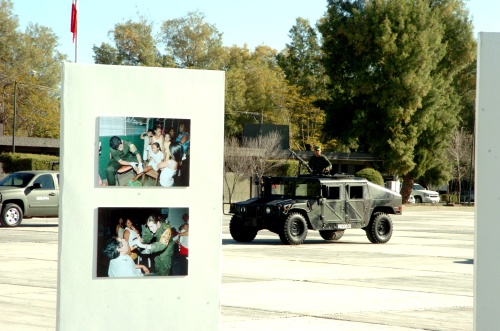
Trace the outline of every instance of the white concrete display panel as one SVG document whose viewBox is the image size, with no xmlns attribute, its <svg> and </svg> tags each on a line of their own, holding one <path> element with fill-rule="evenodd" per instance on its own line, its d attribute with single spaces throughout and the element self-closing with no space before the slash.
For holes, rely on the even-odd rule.
<svg viewBox="0 0 500 331">
<path fill-rule="evenodd" d="M 57 330 L 218 330 L 219 313 L 222 190 L 223 176 L 224 88 L 225 73 L 218 71 L 94 65 L 63 63 L 61 127 L 61 196 L 59 240 L 58 303 Z M 103 138 L 100 126 L 102 117 L 126 119 L 127 128 L 117 131 L 116 136 L 136 138 L 137 129 L 128 131 L 130 123 L 140 125 L 144 119 L 189 119 L 190 146 L 186 157 L 189 162 L 189 184 L 181 186 L 98 186 L 99 160 L 103 157 L 109 158 L 111 153 L 99 156 L 99 142 L 109 145 L 110 138 Z M 125 213 L 135 213 L 140 223 L 145 224 L 145 215 L 137 215 L 137 211 L 158 210 L 160 215 L 173 219 L 172 226 L 182 223 L 182 214 L 189 211 L 189 272 L 183 276 L 150 276 L 110 278 L 107 274 L 97 276 L 99 245 L 104 236 L 110 236 L 109 221 L 103 223 L 97 218 L 115 217 L 122 208 Z M 108 223 L 108 229 L 101 228 Z"/>
<path fill-rule="evenodd" d="M 480 33 L 478 45 L 477 88 L 476 113 L 476 141 L 475 146 L 476 152 L 475 185 L 475 245 L 474 268 L 474 330 L 481 331 L 497 329 L 500 324 L 500 236 L 499 204 L 500 200 L 499 179 L 500 159 L 500 61 L 500 33 Z"/>
</svg>

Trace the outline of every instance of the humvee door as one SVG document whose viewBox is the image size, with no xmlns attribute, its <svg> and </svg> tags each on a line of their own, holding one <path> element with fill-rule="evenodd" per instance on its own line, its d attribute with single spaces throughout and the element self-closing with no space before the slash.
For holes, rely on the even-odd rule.
<svg viewBox="0 0 500 331">
<path fill-rule="evenodd" d="M 347 218 L 349 222 L 363 222 L 367 212 L 368 206 L 368 195 L 367 188 L 365 184 L 350 184 L 345 186 L 346 200 L 346 208 Z"/>
<path fill-rule="evenodd" d="M 341 223 L 345 222 L 345 196 L 344 192 L 343 185 L 336 185 L 334 186 L 328 186 L 326 191 L 327 195 L 323 197 L 322 209 L 323 221 L 326 223 Z"/>
</svg>

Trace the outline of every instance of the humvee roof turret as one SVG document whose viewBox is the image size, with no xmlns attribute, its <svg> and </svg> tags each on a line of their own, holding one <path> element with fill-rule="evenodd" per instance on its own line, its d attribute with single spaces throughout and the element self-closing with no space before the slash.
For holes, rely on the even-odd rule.
<svg viewBox="0 0 500 331">
<path fill-rule="evenodd" d="M 266 229 L 279 235 L 281 242 L 285 244 L 298 245 L 303 243 L 307 235 L 308 230 L 317 230 L 323 239 L 330 241 L 340 239 L 346 229 L 364 229 L 369 240 L 373 243 L 387 243 L 392 236 L 393 226 L 389 214 L 402 214 L 402 199 L 400 194 L 370 182 L 363 178 L 359 178 L 343 175 L 300 175 L 296 177 L 263 177 L 261 181 L 261 193 L 259 197 L 236 203 L 231 204 L 230 211 L 233 215 L 230 222 L 230 233 L 234 240 L 241 242 L 251 242 L 256 236 L 259 230 Z"/>
</svg>

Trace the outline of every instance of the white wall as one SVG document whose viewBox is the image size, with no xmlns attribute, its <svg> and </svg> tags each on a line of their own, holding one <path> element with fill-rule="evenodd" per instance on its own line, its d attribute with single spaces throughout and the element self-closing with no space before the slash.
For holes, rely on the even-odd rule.
<svg viewBox="0 0 500 331">
<path fill-rule="evenodd" d="M 74 64 L 63 63 L 61 131 L 61 203 L 59 237 L 58 317 L 57 326 L 59 330 L 217 330 L 219 315 L 221 225 L 224 113 L 224 73 L 216 71 Z M 190 172 L 190 186 L 169 188 L 157 187 L 97 187 L 98 116 L 124 116 L 186 118 L 191 119 Z M 189 262 L 189 275 L 176 277 L 96 278 L 97 207 L 166 207 L 189 208 L 190 217 Z"/>
<path fill-rule="evenodd" d="M 474 330 L 481 331 L 497 330 L 500 323 L 500 223 L 498 206 L 500 201 L 499 179 L 500 159 L 500 133 L 499 129 L 500 123 L 500 33 L 479 33 L 478 49 L 476 120 L 476 147 L 475 209 L 475 246 L 474 269 Z"/>
</svg>

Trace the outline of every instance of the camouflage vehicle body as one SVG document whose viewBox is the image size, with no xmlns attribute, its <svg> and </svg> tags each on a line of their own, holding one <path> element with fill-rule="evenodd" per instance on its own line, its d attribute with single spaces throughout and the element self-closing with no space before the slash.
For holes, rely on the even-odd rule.
<svg viewBox="0 0 500 331">
<path fill-rule="evenodd" d="M 300 175 L 296 177 L 263 177 L 261 185 L 262 191 L 259 197 L 232 204 L 230 211 L 233 215 L 230 224 L 230 232 L 234 240 L 241 242 L 249 242 L 253 240 L 259 230 L 267 229 L 279 235 L 283 244 L 297 245 L 303 243 L 307 235 L 307 230 L 317 230 L 324 240 L 339 240 L 346 229 L 364 229 L 368 238 L 372 243 L 387 243 L 391 237 L 393 225 L 389 214 L 401 215 L 402 211 L 402 200 L 400 194 L 370 182 L 363 178 L 357 178 L 350 176 Z"/>
</svg>

